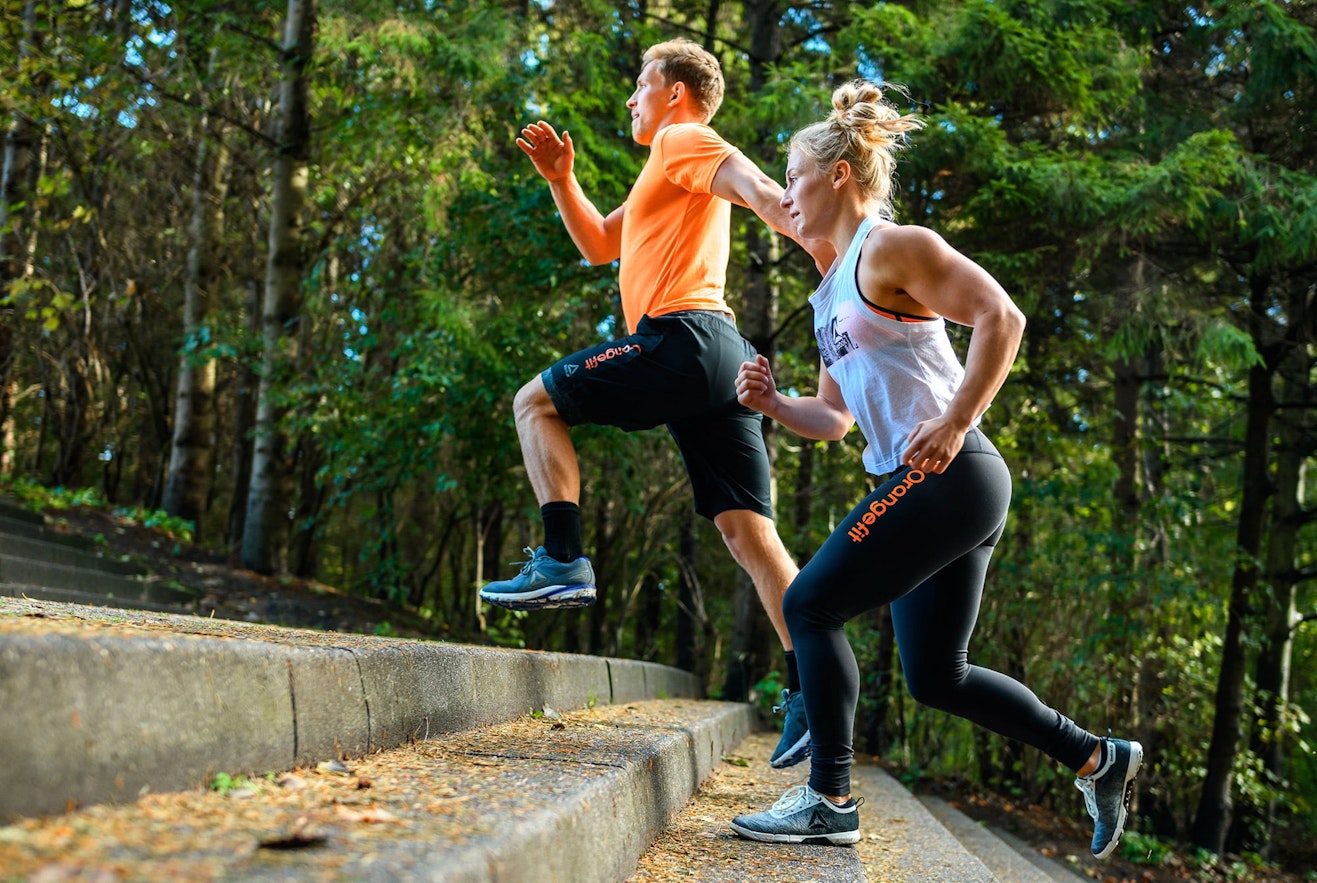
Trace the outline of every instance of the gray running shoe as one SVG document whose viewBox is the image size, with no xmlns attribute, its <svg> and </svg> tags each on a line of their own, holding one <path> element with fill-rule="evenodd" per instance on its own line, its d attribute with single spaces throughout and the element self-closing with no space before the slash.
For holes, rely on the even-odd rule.
<svg viewBox="0 0 1317 883">
<path fill-rule="evenodd" d="M 1096 858 L 1105 859 L 1115 850 L 1125 829 L 1128 805 L 1134 781 L 1142 764 L 1144 752 L 1140 742 L 1104 738 L 1104 761 L 1100 768 L 1088 776 L 1075 778 L 1075 784 L 1084 796 L 1087 811 L 1094 821 L 1094 833 L 1090 850 Z"/>
<path fill-rule="evenodd" d="M 491 582 L 481 589 L 480 597 L 490 604 L 514 610 L 584 607 L 594 603 L 596 597 L 595 576 L 589 558 L 581 557 L 570 563 L 562 563 L 549 556 L 542 546 L 532 551 L 528 546 L 525 551 L 532 556 L 517 576 L 509 580 Z"/>
<path fill-rule="evenodd" d="M 742 837 L 765 842 L 810 843 L 841 845 L 858 843 L 860 837 L 858 819 L 859 801 L 851 800 L 840 807 L 811 789 L 808 785 L 791 787 L 768 811 L 755 814 L 738 816 L 731 822 L 731 828 Z"/>
<path fill-rule="evenodd" d="M 774 768 L 785 768 L 800 763 L 810 755 L 811 739 L 803 703 L 803 694 L 799 691 L 792 692 L 784 689 L 781 694 L 782 703 L 773 707 L 774 714 L 785 710 L 785 718 L 782 736 L 770 759 L 770 766 Z"/>
</svg>

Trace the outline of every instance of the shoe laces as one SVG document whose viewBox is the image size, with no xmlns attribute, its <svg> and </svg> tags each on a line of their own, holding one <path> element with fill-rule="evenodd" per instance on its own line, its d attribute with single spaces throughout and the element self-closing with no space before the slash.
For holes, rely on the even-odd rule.
<svg viewBox="0 0 1317 883">
<path fill-rule="evenodd" d="M 530 571 L 535 561 L 535 550 L 530 547 L 524 547 L 523 552 L 527 554 L 530 560 L 523 562 L 509 562 L 510 565 L 514 566 L 519 563 L 523 563 L 519 574 L 525 574 Z"/>
<path fill-rule="evenodd" d="M 771 811 L 776 814 L 782 816 L 788 815 L 811 805 L 819 799 L 805 784 L 789 788 L 774 804 Z"/>
<path fill-rule="evenodd" d="M 1099 816 L 1099 812 L 1096 795 L 1095 783 L 1091 777 L 1088 778 L 1076 777 L 1075 782 L 1076 787 L 1083 795 L 1086 808 L 1091 818 L 1097 820 Z"/>
<path fill-rule="evenodd" d="M 790 695 L 791 695 L 789 690 L 782 690 L 782 700 L 781 704 L 775 704 L 772 708 L 772 713 L 777 714 L 787 708 L 787 701 Z"/>
</svg>

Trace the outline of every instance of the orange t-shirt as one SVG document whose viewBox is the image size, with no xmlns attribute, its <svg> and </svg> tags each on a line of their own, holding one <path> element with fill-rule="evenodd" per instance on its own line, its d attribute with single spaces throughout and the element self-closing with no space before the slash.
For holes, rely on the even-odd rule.
<svg viewBox="0 0 1317 883">
<path fill-rule="evenodd" d="M 628 329 L 633 332 L 642 315 L 656 316 L 683 310 L 716 310 L 730 313 L 724 294 L 730 247 L 730 203 L 711 194 L 710 187 L 721 164 L 738 150 L 705 124 L 683 123 L 665 127 L 654 136 L 651 152 L 626 201 L 621 230 L 619 282 L 623 310 Z"/>
</svg>

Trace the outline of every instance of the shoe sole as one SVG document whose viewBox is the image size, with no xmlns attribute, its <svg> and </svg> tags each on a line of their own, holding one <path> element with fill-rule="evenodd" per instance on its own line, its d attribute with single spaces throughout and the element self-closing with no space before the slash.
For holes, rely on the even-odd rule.
<svg viewBox="0 0 1317 883">
<path fill-rule="evenodd" d="M 734 821 L 729 824 L 737 834 L 745 838 L 761 842 L 816 844 L 841 845 L 852 845 L 859 842 L 860 836 L 859 830 L 820 835 L 816 834 L 779 834 L 755 831 L 739 825 Z"/>
<path fill-rule="evenodd" d="M 796 765 L 810 756 L 812 744 L 810 733 L 807 731 L 794 745 L 779 757 L 770 761 L 770 767 L 780 769 Z"/>
<path fill-rule="evenodd" d="M 595 586 L 569 585 L 567 586 L 551 586 L 524 593 L 480 593 L 481 599 L 489 604 L 511 610 L 532 610 L 588 607 L 596 602 L 596 590 Z"/>
<path fill-rule="evenodd" d="M 1108 857 L 1116 850 L 1123 835 L 1128 814 L 1127 810 L 1132 794 L 1134 780 L 1140 770 L 1144 757 L 1144 752 L 1140 743 L 1135 740 L 1130 743 L 1130 754 L 1125 773 L 1124 792 L 1115 827 L 1115 833 L 1106 847 L 1100 852 L 1093 853 L 1096 858 L 1103 859 Z"/>
</svg>

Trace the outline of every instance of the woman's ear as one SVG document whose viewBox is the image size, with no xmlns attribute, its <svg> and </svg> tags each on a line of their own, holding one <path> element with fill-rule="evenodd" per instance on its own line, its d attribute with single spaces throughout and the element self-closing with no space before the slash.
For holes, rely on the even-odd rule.
<svg viewBox="0 0 1317 883">
<path fill-rule="evenodd" d="M 837 161 L 834 165 L 832 171 L 832 184 L 834 191 L 837 190 L 852 178 L 853 170 L 848 161 L 844 159 Z"/>
</svg>

